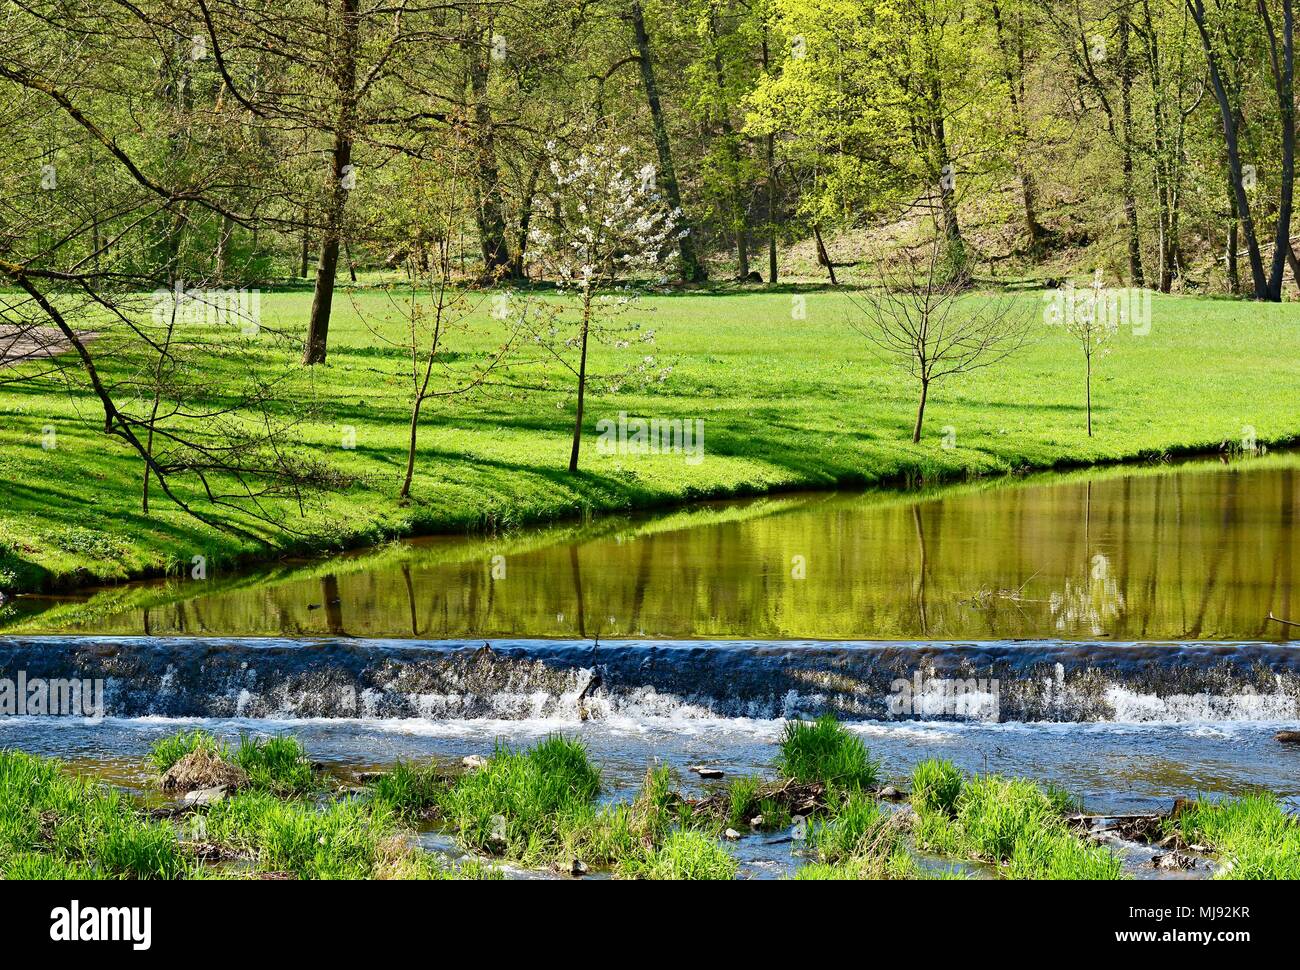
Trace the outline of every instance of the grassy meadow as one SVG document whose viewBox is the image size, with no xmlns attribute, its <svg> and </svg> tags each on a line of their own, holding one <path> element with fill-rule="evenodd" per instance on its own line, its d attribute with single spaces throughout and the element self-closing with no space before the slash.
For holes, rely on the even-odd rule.
<svg viewBox="0 0 1300 970">
<path fill-rule="evenodd" d="M 141 463 L 121 443 L 103 436 L 100 406 L 84 389 L 54 381 L 0 383 L 0 590 L 25 591 L 184 571 L 201 554 L 213 578 L 240 562 L 372 543 L 393 536 L 493 528 L 712 497 L 875 483 L 928 481 L 1214 448 L 1252 428 L 1262 444 L 1300 437 L 1300 374 L 1293 364 L 1300 310 L 1291 305 L 1155 295 L 1149 334 L 1121 329 L 1093 368 L 1094 437 L 1085 432 L 1082 352 L 1064 330 L 1042 323 L 1042 293 L 1018 296 L 1033 321 L 1031 341 L 1012 360 L 932 386 L 921 444 L 910 443 L 917 388 L 897 361 L 883 360 L 850 324 L 853 294 L 828 289 L 700 291 L 644 298 L 627 318 L 654 332 L 654 344 L 594 345 L 590 367 L 595 373 L 620 371 L 648 355 L 664 379 L 587 399 L 582 466 L 575 476 L 566 471 L 574 411 L 572 400 L 541 384 L 545 371 L 528 349 L 498 383 L 470 396 L 427 404 L 411 501 L 397 502 L 409 425 L 410 358 L 400 345 L 405 324 L 390 294 L 364 286 L 336 297 L 328 363 L 311 369 L 296 368 L 297 348 L 264 335 L 270 329 L 301 335 L 311 296 L 306 289 L 264 292 L 258 354 L 268 377 L 286 375 L 276 394 L 283 415 L 298 418 L 303 452 L 328 462 L 352 479 L 349 487 L 321 496 L 302 511 L 287 503 L 275 509 L 284 531 L 254 524 L 257 540 L 201 524 L 171 506 L 155 489 L 150 514 L 141 512 Z M 692 464 L 680 454 L 599 454 L 595 423 L 623 412 L 634 417 L 704 421 L 704 459 Z M 477 311 L 481 324 L 451 338 L 447 348 L 465 372 L 501 340 L 489 299 Z M 202 370 L 205 393 L 218 402 L 235 379 L 216 358 Z M 115 379 L 110 334 L 91 347 Z M 106 322 L 88 319 L 80 325 L 103 331 Z"/>
</svg>

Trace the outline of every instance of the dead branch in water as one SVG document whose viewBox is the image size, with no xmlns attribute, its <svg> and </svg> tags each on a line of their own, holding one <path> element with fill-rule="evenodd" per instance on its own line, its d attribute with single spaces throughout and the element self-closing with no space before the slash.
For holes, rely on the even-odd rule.
<svg viewBox="0 0 1300 970">
<path fill-rule="evenodd" d="M 1270 611 L 1268 614 L 1268 620 L 1274 621 L 1287 626 L 1300 627 L 1300 622 L 1292 621 L 1278 617 L 1277 617 Z"/>
</svg>

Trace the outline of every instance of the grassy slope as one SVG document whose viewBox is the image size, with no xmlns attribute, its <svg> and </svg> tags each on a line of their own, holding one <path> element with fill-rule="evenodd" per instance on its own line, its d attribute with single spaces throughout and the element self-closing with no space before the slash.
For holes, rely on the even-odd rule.
<svg viewBox="0 0 1300 970">
<path fill-rule="evenodd" d="M 297 535 L 267 534 L 270 548 L 201 525 L 156 500 L 150 517 L 139 514 L 139 463 L 98 431 L 94 402 L 33 385 L 0 385 L 0 588 L 32 588 L 174 570 L 202 553 L 212 576 L 237 559 L 266 558 L 280 551 L 356 545 L 390 535 L 511 525 L 598 510 L 658 505 L 704 496 L 967 474 L 1120 459 L 1153 452 L 1213 447 L 1253 426 L 1262 442 L 1300 436 L 1300 374 L 1293 365 L 1299 311 L 1292 306 L 1156 296 L 1150 335 L 1120 334 L 1097 369 L 1094 386 L 1096 438 L 1084 435 L 1080 352 L 1064 333 L 1039 326 L 1036 341 L 1008 364 L 951 380 L 932 391 L 924 441 L 910 444 L 914 388 L 896 366 L 880 361 L 846 323 L 853 307 L 841 292 L 806 292 L 807 319 L 791 319 L 791 293 L 697 294 L 649 299 L 635 312 L 658 334 L 655 348 L 597 349 L 592 367 L 611 371 L 647 352 L 674 372 L 654 389 L 588 400 L 588 428 L 622 410 L 634 416 L 704 419 L 706 459 L 692 466 L 678 456 L 599 455 L 589 437 L 578 477 L 565 473 L 573 409 L 552 393 L 492 393 L 433 409 L 425 422 L 413 504 L 400 508 L 394 499 L 404 458 L 408 394 L 402 352 L 379 342 L 369 328 L 401 329 L 386 295 L 368 291 L 337 300 L 328 365 L 298 374 L 294 400 L 316 402 L 317 412 L 300 431 L 312 451 L 362 479 L 350 491 L 329 496 L 303 518 L 284 512 Z M 263 295 L 264 324 L 300 328 L 311 296 L 303 291 Z M 470 353 L 492 346 L 490 334 L 451 348 Z M 60 447 L 43 451 L 40 431 L 55 425 Z M 346 425 L 357 428 L 356 451 L 340 447 Z M 957 449 L 941 448 L 941 427 L 955 428 Z M 1036 318 L 1039 295 L 1026 295 Z"/>
</svg>

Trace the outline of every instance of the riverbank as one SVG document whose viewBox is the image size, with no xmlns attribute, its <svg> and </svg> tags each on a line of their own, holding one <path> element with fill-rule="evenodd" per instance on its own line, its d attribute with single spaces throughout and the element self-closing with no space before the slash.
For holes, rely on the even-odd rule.
<svg viewBox="0 0 1300 970">
<path fill-rule="evenodd" d="M 847 323 L 854 307 L 842 292 L 693 294 L 652 298 L 636 311 L 656 337 L 653 346 L 599 347 L 592 366 L 609 373 L 652 361 L 652 383 L 587 401 L 588 437 L 579 474 L 566 473 L 573 406 L 555 391 L 538 390 L 539 369 L 521 364 L 501 386 L 433 408 L 423 429 L 412 502 L 396 501 L 407 430 L 408 358 L 375 336 L 398 337 L 402 321 L 386 295 L 362 290 L 338 303 L 329 364 L 293 373 L 279 386 L 285 415 L 298 418 L 306 451 L 338 468 L 352 483 L 302 509 L 272 505 L 288 532 L 255 525 L 256 540 L 203 525 L 156 499 L 148 516 L 140 511 L 140 463 L 102 433 L 85 390 L 0 384 L 0 591 L 61 589 L 147 576 L 189 574 L 200 556 L 208 579 L 226 575 L 239 566 L 300 554 L 360 547 L 402 536 L 501 529 L 604 512 L 656 508 L 708 498 L 866 485 L 929 483 L 1017 471 L 1136 460 L 1237 447 L 1243 439 L 1274 445 L 1300 437 L 1300 374 L 1283 364 L 1295 354 L 1295 307 L 1182 297 L 1153 297 L 1150 332 L 1120 331 L 1094 370 L 1094 437 L 1085 431 L 1081 353 L 1067 334 L 1044 325 L 1015 359 L 933 387 L 921 444 L 909 442 L 915 390 L 895 365 L 879 360 Z M 596 423 L 619 416 L 704 422 L 700 454 L 600 453 L 595 444 Z M 294 331 L 306 316 L 307 293 L 266 293 L 262 300 L 263 327 Z M 464 340 L 451 367 L 469 369 L 498 339 L 490 323 Z M 267 375 L 291 363 L 292 353 L 268 340 L 264 358 Z M 216 360 L 206 385 L 215 399 L 235 380 Z M 1030 314 L 1041 312 L 1041 294 L 1021 296 Z"/>
<path fill-rule="evenodd" d="M 740 875 L 740 860 L 760 854 L 764 863 L 795 879 L 1104 879 L 1196 875 L 1235 879 L 1300 877 L 1300 829 L 1275 798 L 1263 792 L 1219 801 L 1180 801 L 1170 812 L 1114 817 L 1085 815 L 1078 799 L 1060 786 L 993 774 L 968 775 L 947 759 L 928 757 L 912 766 L 905 784 L 891 785 L 862 739 L 829 719 L 787 722 L 768 773 L 736 775 L 713 765 L 695 766 L 707 788 L 692 795 L 673 767 L 651 764 L 633 793 L 610 800 L 601 768 L 577 739 L 554 734 L 524 748 L 499 745 L 489 756 L 469 755 L 460 763 L 400 761 L 375 770 L 328 772 L 293 735 L 224 739 L 199 729 L 161 736 L 140 759 L 148 790 L 135 796 L 61 761 L 10 750 L 0 752 L 0 805 L 9 821 L 0 837 L 0 872 L 5 878 L 298 879 L 490 879 L 532 874 L 661 879 L 732 879 Z"/>
</svg>

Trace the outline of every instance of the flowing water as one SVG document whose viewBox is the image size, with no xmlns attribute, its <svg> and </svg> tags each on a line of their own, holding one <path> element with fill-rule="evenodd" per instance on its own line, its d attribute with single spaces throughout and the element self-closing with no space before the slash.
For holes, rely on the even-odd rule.
<svg viewBox="0 0 1300 970">
<path fill-rule="evenodd" d="M 944 755 L 970 771 L 997 771 L 1056 782 L 1081 795 L 1089 811 L 1116 813 L 1162 809 L 1177 795 L 1238 793 L 1260 785 L 1300 804 L 1300 749 L 1273 739 L 1300 719 L 1300 629 L 1268 619 L 1300 617 L 1300 546 L 1295 514 L 1300 456 L 1071 473 L 909 492 L 803 495 L 711 504 L 686 512 L 601 519 L 489 537 L 439 537 L 318 561 L 289 562 L 237 575 L 141 583 L 61 597 L 19 597 L 0 620 L 0 671 L 6 677 L 103 679 L 107 718 L 0 717 L 0 743 L 66 757 L 127 784 L 139 783 L 142 753 L 154 737 L 195 722 L 225 733 L 293 730 L 316 758 L 342 770 L 410 757 L 459 757 L 562 730 L 581 735 L 604 770 L 611 795 L 630 794 L 653 758 L 676 765 L 715 762 L 732 774 L 768 771 L 783 719 L 833 712 L 864 737 L 891 777 L 902 778 L 924 757 Z M 790 844 L 750 838 L 740 852 L 748 875 L 788 871 Z"/>
</svg>

